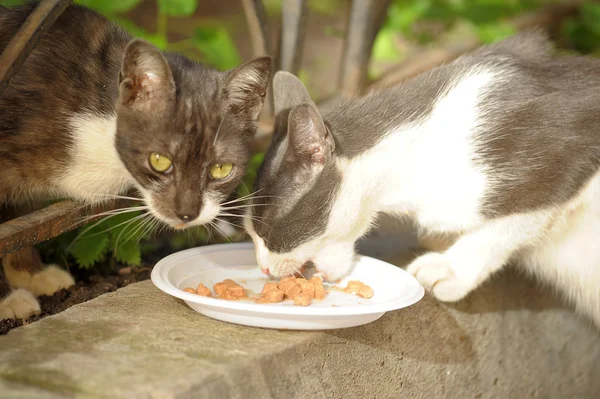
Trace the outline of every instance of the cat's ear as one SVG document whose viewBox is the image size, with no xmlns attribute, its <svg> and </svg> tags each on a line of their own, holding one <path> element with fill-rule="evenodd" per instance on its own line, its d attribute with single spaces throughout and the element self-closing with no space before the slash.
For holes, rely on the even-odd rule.
<svg viewBox="0 0 600 399">
<path fill-rule="evenodd" d="M 138 39 L 134 39 L 128 44 L 123 57 L 122 66 L 119 76 L 119 96 L 120 104 L 136 110 L 158 113 L 173 105 L 175 97 L 175 85 L 171 71 L 165 58 L 159 50 L 148 42 Z"/>
<path fill-rule="evenodd" d="M 292 108 L 303 103 L 314 104 L 308 91 L 302 82 L 294 75 L 285 71 L 277 71 L 273 79 L 273 95 L 275 107 L 275 115 L 277 115 L 283 110 Z"/>
<path fill-rule="evenodd" d="M 288 130 L 289 144 L 288 151 L 291 151 L 294 157 L 305 161 L 313 165 L 324 165 L 332 155 L 335 148 L 335 143 L 334 139 L 315 106 L 311 104 L 304 103 L 293 108 L 290 112 L 288 122 Z"/>
<path fill-rule="evenodd" d="M 257 120 L 262 108 L 271 76 L 271 67 L 272 61 L 271 57 L 265 56 L 247 62 L 240 66 L 229 71 L 226 78 L 224 90 L 224 104 L 233 115 L 244 118 L 248 118 L 253 121 Z"/>
</svg>

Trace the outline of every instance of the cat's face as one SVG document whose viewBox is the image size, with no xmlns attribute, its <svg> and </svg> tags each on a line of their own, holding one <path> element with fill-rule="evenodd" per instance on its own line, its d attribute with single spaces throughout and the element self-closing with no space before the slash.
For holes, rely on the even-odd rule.
<svg viewBox="0 0 600 399">
<path fill-rule="evenodd" d="M 340 224 L 334 220 L 334 207 L 339 197 L 345 195 L 342 191 L 343 173 L 335 153 L 335 142 L 331 130 L 323 120 L 304 87 L 293 75 L 279 71 L 275 76 L 274 85 L 277 119 L 276 133 L 257 176 L 256 185 L 257 194 L 252 207 L 246 214 L 245 227 L 255 244 L 258 263 L 263 271 L 276 277 L 281 277 L 298 272 L 306 263 L 311 262 L 325 278 L 332 281 L 342 277 L 352 268 L 354 261 L 354 242 L 358 237 L 352 225 L 356 215 L 349 215 L 348 224 Z"/>
<path fill-rule="evenodd" d="M 135 40 L 127 46 L 119 79 L 119 98 L 117 106 L 117 124 L 116 147 L 121 159 L 135 180 L 138 188 L 154 216 L 173 227 L 180 228 L 208 223 L 218 216 L 222 203 L 234 190 L 240 182 L 250 156 L 250 150 L 270 76 L 271 59 L 267 57 L 259 58 L 227 72 L 219 72 L 176 55 L 167 55 L 168 60 L 155 48 L 146 42 Z"/>
</svg>

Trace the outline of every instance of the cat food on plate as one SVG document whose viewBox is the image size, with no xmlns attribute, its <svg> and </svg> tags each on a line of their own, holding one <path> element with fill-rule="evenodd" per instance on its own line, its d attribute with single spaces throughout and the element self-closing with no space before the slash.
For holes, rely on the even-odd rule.
<svg viewBox="0 0 600 399">
<path fill-rule="evenodd" d="M 360 281 L 352 280 L 353 281 L 348 281 L 347 286 L 344 290 L 344 292 L 351 293 L 363 298 L 371 298 L 374 294 L 372 288 L 365 284 Z"/>
<path fill-rule="evenodd" d="M 255 302 L 260 304 L 277 303 L 287 300 L 292 300 L 296 306 L 307 306 L 311 305 L 313 300 L 320 300 L 324 299 L 327 293 L 321 279 L 317 277 L 308 278 L 290 276 L 282 279 L 278 282 L 266 282 L 259 297 L 252 298 Z M 219 283 L 217 283 L 212 287 L 218 299 L 233 300 L 248 299 L 246 291 L 241 285 L 230 279 L 226 279 Z M 348 281 L 347 287 L 343 289 L 340 287 L 331 287 L 338 291 L 356 295 L 363 298 L 371 298 L 374 294 L 372 288 L 358 280 Z M 211 293 L 210 289 L 200 283 L 197 289 L 189 287 L 184 289 L 184 291 L 208 297 L 210 297 Z"/>
<path fill-rule="evenodd" d="M 211 295 L 211 291 L 207 287 L 202 284 L 199 284 L 197 288 L 198 289 L 196 289 L 189 287 L 184 288 L 184 291 L 190 293 L 203 296 L 210 297 Z"/>
<path fill-rule="evenodd" d="M 280 302 L 284 300 L 284 291 L 279 288 L 277 283 L 273 282 L 267 282 L 264 286 L 260 297 L 255 301 L 258 303 L 276 303 Z"/>
<path fill-rule="evenodd" d="M 214 291 L 219 298 L 227 300 L 236 300 L 243 299 L 247 298 L 246 292 L 242 286 L 238 284 L 234 281 L 230 279 L 227 279 L 223 281 L 214 285 L 213 288 Z"/>
<path fill-rule="evenodd" d="M 196 290 L 197 295 L 206 296 L 208 297 L 211 296 L 211 292 L 210 289 L 202 284 L 199 284 Z"/>
<path fill-rule="evenodd" d="M 313 299 L 323 299 L 325 296 L 325 291 L 321 279 L 314 277 L 308 280 L 302 277 L 299 278 L 291 276 L 284 278 L 277 283 L 273 282 L 267 282 L 264 286 L 260 298 L 257 299 L 257 303 L 277 303 L 287 299 L 293 300 L 295 305 L 300 306 L 308 306 L 312 303 Z"/>
<path fill-rule="evenodd" d="M 258 264 L 254 245 L 250 242 L 203 246 L 172 254 L 157 263 L 152 272 L 152 282 L 165 293 L 181 300 L 197 313 L 216 320 L 242 325 L 283 330 L 326 330 L 353 327 L 370 323 L 382 317 L 385 313 L 408 307 L 422 299 L 425 291 L 415 278 L 401 268 L 377 259 L 357 255 L 355 265 L 350 274 L 338 283 L 313 277 L 319 270 L 311 267 L 300 280 L 266 277 Z M 212 287 L 228 278 L 243 287 L 248 298 L 239 301 L 221 300 Z M 349 281 L 359 281 L 369 285 L 375 294 L 369 299 L 364 299 L 356 295 L 343 291 Z M 186 287 L 196 288 L 201 282 L 212 292 L 212 297 L 193 295 L 182 290 Z M 298 295 L 296 285 L 300 285 L 300 295 L 303 289 L 309 297 L 313 295 L 310 305 L 304 306 L 309 298 Z M 283 287 L 291 293 L 296 292 L 296 306 L 293 299 L 286 299 Z"/>
</svg>

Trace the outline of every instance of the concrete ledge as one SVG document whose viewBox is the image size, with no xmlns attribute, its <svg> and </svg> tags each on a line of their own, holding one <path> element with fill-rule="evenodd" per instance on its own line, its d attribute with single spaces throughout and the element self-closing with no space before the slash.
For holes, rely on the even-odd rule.
<svg viewBox="0 0 600 399">
<path fill-rule="evenodd" d="M 325 332 L 298 332 L 265 330 L 232 325 L 206 318 L 189 309 L 185 304 L 158 291 L 150 281 L 135 284 L 69 309 L 63 313 L 14 330 L 0 339 L 0 398 L 104 397 L 117 398 L 301 398 L 395 398 L 399 397 L 506 398 L 538 397 L 543 398 L 596 398 L 600 392 L 600 333 L 547 294 L 540 293 L 530 282 L 506 273 L 455 308 L 442 305 L 428 296 L 415 306 L 388 314 L 378 321 L 363 327 Z"/>
</svg>

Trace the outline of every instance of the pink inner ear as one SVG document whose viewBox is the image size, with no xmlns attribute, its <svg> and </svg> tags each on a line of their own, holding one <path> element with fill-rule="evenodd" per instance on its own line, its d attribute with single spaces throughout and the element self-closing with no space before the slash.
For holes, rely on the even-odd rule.
<svg viewBox="0 0 600 399">
<path fill-rule="evenodd" d="M 317 163 L 325 163 L 326 159 L 323 153 L 323 149 L 321 145 L 315 145 L 311 147 L 309 152 L 311 161 Z"/>
<path fill-rule="evenodd" d="M 148 80 L 154 83 L 160 83 L 161 80 L 159 76 L 151 72 L 148 72 L 144 74 L 145 79 L 143 80 Z"/>
</svg>

